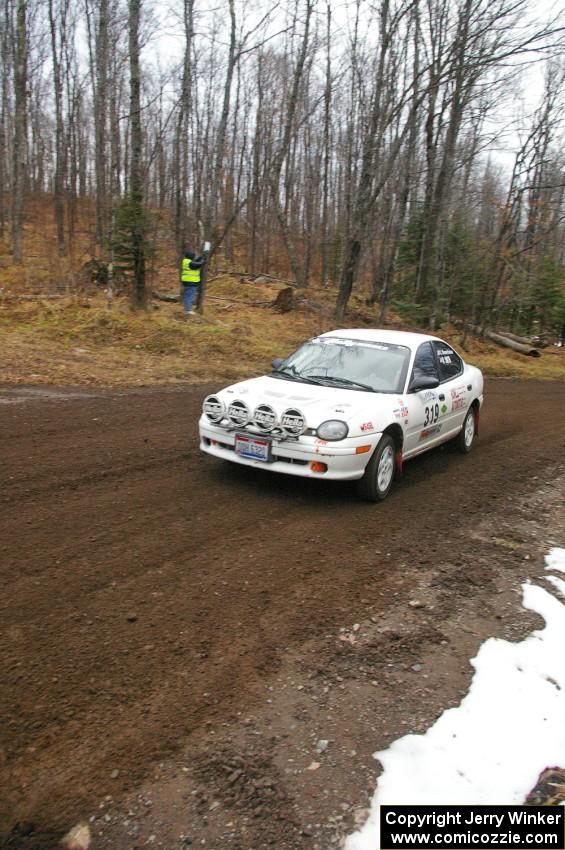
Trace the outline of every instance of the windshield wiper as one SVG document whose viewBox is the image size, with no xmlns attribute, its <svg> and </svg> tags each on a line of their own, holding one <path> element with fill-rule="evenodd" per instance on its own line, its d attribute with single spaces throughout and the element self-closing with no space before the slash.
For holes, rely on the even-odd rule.
<svg viewBox="0 0 565 850">
<path fill-rule="evenodd" d="M 285 369 L 276 369 L 271 372 L 270 375 L 275 377 L 280 376 L 291 380 L 313 384 L 321 385 L 321 381 L 304 376 L 293 367 L 286 367 L 293 371 L 288 371 Z"/>
<path fill-rule="evenodd" d="M 270 375 L 275 377 L 280 376 L 284 377 L 285 379 L 296 380 L 300 380 L 298 376 L 295 372 L 287 371 L 284 369 L 275 369 L 270 372 Z"/>
<path fill-rule="evenodd" d="M 333 383 L 363 389 L 371 392 L 375 392 L 374 388 L 366 384 L 348 379 L 335 376 L 331 376 L 314 376 L 310 379 L 317 383 L 323 384 L 325 382 Z"/>
</svg>

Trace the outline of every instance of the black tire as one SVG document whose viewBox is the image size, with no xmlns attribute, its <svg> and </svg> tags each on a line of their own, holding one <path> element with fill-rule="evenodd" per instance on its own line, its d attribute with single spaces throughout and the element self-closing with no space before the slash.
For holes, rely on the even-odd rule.
<svg viewBox="0 0 565 850">
<path fill-rule="evenodd" d="M 459 451 L 465 454 L 470 452 L 474 441 L 476 421 L 475 420 L 475 409 L 472 405 L 468 411 L 465 418 L 460 432 L 456 439 L 456 443 Z"/>
<path fill-rule="evenodd" d="M 396 449 L 393 439 L 386 433 L 381 439 L 368 463 L 363 476 L 358 483 L 358 492 L 361 498 L 368 501 L 375 502 L 384 500 L 390 492 L 395 476 L 395 457 Z"/>
</svg>

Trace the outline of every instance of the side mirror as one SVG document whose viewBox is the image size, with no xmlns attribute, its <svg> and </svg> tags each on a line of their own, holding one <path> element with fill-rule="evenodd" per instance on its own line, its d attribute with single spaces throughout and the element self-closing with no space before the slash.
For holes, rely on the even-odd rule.
<svg viewBox="0 0 565 850">
<path fill-rule="evenodd" d="M 413 377 L 408 388 L 408 392 L 411 393 L 418 392 L 424 390 L 437 388 L 440 382 L 438 378 L 424 375 Z"/>
<path fill-rule="evenodd" d="M 278 370 L 284 361 L 283 358 L 276 358 L 272 360 L 272 364 L 271 364 L 274 370 Z"/>
</svg>

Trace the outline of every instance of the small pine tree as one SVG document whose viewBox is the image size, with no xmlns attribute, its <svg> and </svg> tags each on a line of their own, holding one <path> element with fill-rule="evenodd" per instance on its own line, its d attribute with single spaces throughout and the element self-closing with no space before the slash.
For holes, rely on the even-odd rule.
<svg viewBox="0 0 565 850">
<path fill-rule="evenodd" d="M 122 201 L 116 209 L 112 245 L 115 269 L 118 274 L 122 274 L 131 289 L 135 276 L 134 264 L 137 253 L 136 244 L 140 239 L 143 241 L 144 255 L 147 261 L 155 257 L 155 245 L 151 238 L 152 228 L 151 216 L 145 208 L 136 200 L 129 196 Z"/>
<path fill-rule="evenodd" d="M 539 260 L 533 273 L 533 280 L 530 292 L 530 308 L 539 327 L 539 333 L 543 334 L 547 331 L 558 331 L 565 320 L 563 315 L 565 300 L 565 277 L 563 269 L 551 253 L 545 253 Z"/>
</svg>

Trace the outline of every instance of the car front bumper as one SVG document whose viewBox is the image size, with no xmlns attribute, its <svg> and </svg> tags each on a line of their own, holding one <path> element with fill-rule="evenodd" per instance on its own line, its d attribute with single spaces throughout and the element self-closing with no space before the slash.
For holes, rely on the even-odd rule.
<svg viewBox="0 0 565 850">
<path fill-rule="evenodd" d="M 290 439 L 283 436 L 270 436 L 271 444 L 270 461 L 264 461 L 243 457 L 235 452 L 236 433 L 242 433 L 249 437 L 265 438 L 265 434 L 254 433 L 246 429 L 236 430 L 229 430 L 214 425 L 207 420 L 201 420 L 199 426 L 201 450 L 216 457 L 250 467 L 262 468 L 269 471 L 309 478 L 324 478 L 334 480 L 353 480 L 361 478 L 373 451 L 381 437 L 380 433 L 348 438 L 342 441 L 328 442 L 304 435 L 296 439 Z"/>
</svg>

